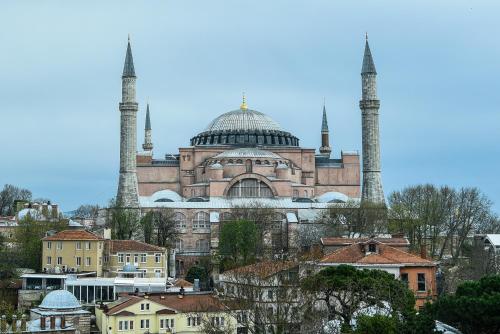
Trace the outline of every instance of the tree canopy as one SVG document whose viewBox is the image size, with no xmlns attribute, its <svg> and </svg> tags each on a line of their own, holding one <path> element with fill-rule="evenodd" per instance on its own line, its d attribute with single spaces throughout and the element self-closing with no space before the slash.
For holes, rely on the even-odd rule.
<svg viewBox="0 0 500 334">
<path fill-rule="evenodd" d="M 258 250 L 258 244 L 257 242 L 259 233 L 256 225 L 254 222 L 246 220 L 237 220 L 235 221 L 223 223 L 220 231 L 219 242 L 219 252 L 223 260 L 224 269 L 229 269 L 234 267 L 246 265 L 255 261 Z"/>
</svg>

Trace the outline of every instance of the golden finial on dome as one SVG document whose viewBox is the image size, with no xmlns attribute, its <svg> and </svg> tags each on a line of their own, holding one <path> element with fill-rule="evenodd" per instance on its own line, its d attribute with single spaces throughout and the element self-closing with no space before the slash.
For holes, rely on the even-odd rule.
<svg viewBox="0 0 500 334">
<path fill-rule="evenodd" d="M 240 107 L 241 110 L 247 110 L 248 108 L 246 103 L 246 99 L 245 92 L 243 92 L 242 101 L 242 103 Z"/>
</svg>

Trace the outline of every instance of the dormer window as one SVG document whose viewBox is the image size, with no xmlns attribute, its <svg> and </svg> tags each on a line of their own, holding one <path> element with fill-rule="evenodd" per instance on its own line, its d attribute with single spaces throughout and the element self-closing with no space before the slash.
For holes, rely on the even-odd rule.
<svg viewBox="0 0 500 334">
<path fill-rule="evenodd" d="M 375 243 L 372 243 L 368 244 L 368 252 L 371 253 L 375 253 L 377 252 L 377 248 Z"/>
</svg>

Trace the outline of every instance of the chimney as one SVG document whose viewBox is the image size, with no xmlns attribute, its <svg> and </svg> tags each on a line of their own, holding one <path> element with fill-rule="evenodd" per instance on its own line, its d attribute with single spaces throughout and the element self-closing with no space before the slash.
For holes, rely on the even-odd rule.
<svg viewBox="0 0 500 334">
<path fill-rule="evenodd" d="M 41 316 L 40 319 L 40 328 L 41 330 L 45 330 L 46 328 L 46 318 L 43 316 Z"/>
<path fill-rule="evenodd" d="M 65 318 L 64 316 L 61 316 L 60 321 L 60 325 L 61 329 L 64 329 L 66 327 L 66 323 Z"/>
<path fill-rule="evenodd" d="M 27 318 L 26 314 L 23 314 L 21 317 L 21 331 L 26 331 L 27 325 L 26 327 Z"/>
<path fill-rule="evenodd" d="M 50 329 L 55 329 L 55 325 L 56 325 L 55 321 L 55 319 L 56 321 L 55 316 L 50 316 Z"/>
<path fill-rule="evenodd" d="M 420 257 L 424 259 L 428 258 L 427 257 L 426 245 L 424 244 L 422 244 L 420 248 Z"/>
<path fill-rule="evenodd" d="M 182 285 L 181 288 L 180 287 L 178 298 L 182 299 L 185 293 L 184 287 Z"/>
<path fill-rule="evenodd" d="M 14 313 L 14 315 L 12 315 L 12 332 L 17 332 L 17 317 Z"/>
<path fill-rule="evenodd" d="M 0 330 L 3 334 L 4 333 L 7 331 L 7 323 L 6 316 L 4 315 L 2 315 L 0 319 Z"/>
</svg>

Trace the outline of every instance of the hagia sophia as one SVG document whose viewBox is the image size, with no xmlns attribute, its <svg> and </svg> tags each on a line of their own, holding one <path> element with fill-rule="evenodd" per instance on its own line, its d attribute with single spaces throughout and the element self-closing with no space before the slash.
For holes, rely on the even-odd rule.
<svg viewBox="0 0 500 334">
<path fill-rule="evenodd" d="M 122 78 L 122 100 L 119 106 L 121 117 L 120 150 L 120 170 L 117 200 L 120 206 L 128 208 L 140 208 L 142 212 L 163 208 L 173 208 L 180 235 L 176 243 L 176 264 L 181 273 L 188 263 L 208 254 L 217 247 L 219 223 L 230 220 L 232 208 L 248 205 L 255 205 L 276 209 L 276 221 L 286 233 L 286 244 L 279 244 L 288 250 L 298 247 L 295 235 L 299 225 L 313 222 L 321 211 L 336 203 L 357 203 L 362 202 L 385 203 L 381 180 L 378 115 L 379 103 L 376 91 L 376 71 L 369 46 L 366 40 L 361 74 L 362 82 L 362 97 L 360 102 L 362 134 L 362 175 L 360 165 L 360 154 L 356 151 L 341 151 L 338 158 L 332 157 L 326 108 L 323 108 L 320 131 L 321 145 L 319 149 L 300 146 L 300 139 L 265 113 L 250 109 L 244 97 L 239 108 L 216 116 L 201 132 L 193 134 L 189 144 L 179 148 L 177 152 L 159 157 L 153 154 L 152 128 L 149 103 L 146 110 L 145 136 L 141 151 L 137 151 L 137 126 L 136 77 L 131 46 L 129 39 Z"/>
</svg>

